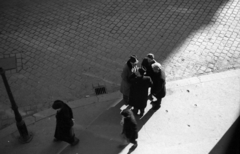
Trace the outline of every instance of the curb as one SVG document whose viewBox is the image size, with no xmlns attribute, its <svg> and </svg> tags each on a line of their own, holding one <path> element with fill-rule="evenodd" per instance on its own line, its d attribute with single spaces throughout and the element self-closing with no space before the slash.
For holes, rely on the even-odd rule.
<svg viewBox="0 0 240 154">
<path fill-rule="evenodd" d="M 111 100 L 118 97 L 121 98 L 122 96 L 120 92 L 118 90 L 117 92 L 96 96 L 85 98 L 84 98 L 66 103 L 73 109 L 81 107 L 95 103 L 99 103 Z M 26 125 L 27 126 L 35 123 L 41 120 L 43 120 L 56 114 L 56 111 L 50 108 L 45 110 L 34 114 L 31 116 L 24 118 L 23 119 Z M 14 123 L 9 126 L 5 128 L 0 131 L 0 137 L 4 137 L 13 133 L 16 131 L 17 131 L 16 123 Z"/>
</svg>

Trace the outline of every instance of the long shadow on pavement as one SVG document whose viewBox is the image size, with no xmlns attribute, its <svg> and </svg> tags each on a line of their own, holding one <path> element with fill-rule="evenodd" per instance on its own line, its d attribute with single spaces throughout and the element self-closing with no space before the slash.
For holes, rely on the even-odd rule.
<svg viewBox="0 0 240 154">
<path fill-rule="evenodd" d="M 140 118 L 136 118 L 138 125 L 138 131 L 140 131 L 145 124 L 152 116 L 156 111 L 150 109 L 143 117 L 139 119 Z"/>
</svg>

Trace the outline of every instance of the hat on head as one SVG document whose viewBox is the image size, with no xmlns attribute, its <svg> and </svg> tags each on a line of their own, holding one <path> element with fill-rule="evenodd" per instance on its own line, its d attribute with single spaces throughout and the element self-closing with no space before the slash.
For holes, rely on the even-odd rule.
<svg viewBox="0 0 240 154">
<path fill-rule="evenodd" d="M 156 62 L 151 65 L 153 69 L 159 69 L 160 71 L 161 67 L 161 64 Z"/>
<path fill-rule="evenodd" d="M 154 58 L 154 54 L 150 53 L 146 55 L 148 56 L 147 57 L 153 60 Z"/>
<path fill-rule="evenodd" d="M 138 63 L 137 56 L 135 55 L 131 55 L 129 61 L 135 64 L 137 64 Z"/>
<path fill-rule="evenodd" d="M 53 109 L 58 109 L 62 108 L 62 107 L 64 103 L 64 102 L 60 100 L 56 100 L 56 102 L 55 100 L 52 106 Z"/>
</svg>

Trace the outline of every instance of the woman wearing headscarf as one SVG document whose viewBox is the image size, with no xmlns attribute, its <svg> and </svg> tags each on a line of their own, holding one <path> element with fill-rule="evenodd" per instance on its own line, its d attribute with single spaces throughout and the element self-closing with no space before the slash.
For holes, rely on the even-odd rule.
<svg viewBox="0 0 240 154">
<path fill-rule="evenodd" d="M 136 56 L 134 55 L 132 55 L 124 66 L 121 76 L 122 79 L 121 84 L 120 91 L 123 95 L 123 99 L 125 104 L 127 105 L 128 104 L 129 96 L 130 91 L 131 81 L 134 76 L 137 69 L 137 65 L 138 61 Z"/>
<path fill-rule="evenodd" d="M 66 104 L 63 101 L 59 100 L 55 100 L 52 106 L 53 109 L 57 110 L 56 117 L 56 128 L 54 136 L 55 137 L 54 141 L 64 141 L 72 145 L 76 145 L 79 141 L 79 139 L 75 137 L 75 135 L 72 128 L 74 124 L 73 120 L 73 116 L 72 109 Z"/>
</svg>

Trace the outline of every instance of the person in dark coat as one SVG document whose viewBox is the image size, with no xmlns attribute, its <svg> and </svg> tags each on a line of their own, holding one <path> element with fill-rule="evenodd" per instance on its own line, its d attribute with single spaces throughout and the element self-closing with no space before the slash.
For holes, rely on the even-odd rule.
<svg viewBox="0 0 240 154">
<path fill-rule="evenodd" d="M 131 83 L 131 79 L 132 79 L 135 72 L 136 72 L 137 66 L 138 61 L 136 56 L 134 55 L 132 55 L 127 62 L 124 67 L 121 75 L 122 81 L 121 79 L 121 84 L 120 91 L 123 95 L 123 99 L 125 104 L 128 105 L 130 89 Z"/>
<path fill-rule="evenodd" d="M 54 141 L 64 141 L 72 145 L 76 145 L 79 141 L 79 139 L 75 137 L 75 135 L 72 128 L 74 124 L 73 120 L 73 116 L 72 109 L 66 104 L 63 101 L 59 100 L 55 100 L 52 106 L 53 109 L 57 110 L 56 117 L 56 128 L 54 136 L 55 137 Z"/>
<path fill-rule="evenodd" d="M 154 54 L 150 53 L 143 59 L 143 60 L 141 64 L 141 67 L 145 69 L 146 71 L 145 77 L 146 76 L 150 76 L 148 77 L 152 78 L 154 74 L 154 72 L 152 68 L 152 64 L 153 64 L 157 62 L 155 59 Z M 150 89 L 150 94 L 151 92 L 152 86 Z M 149 98 L 150 99 L 151 99 L 150 95 Z"/>
<path fill-rule="evenodd" d="M 131 110 L 127 109 L 124 109 L 120 114 L 122 115 L 122 119 L 121 124 L 123 127 L 122 134 L 127 141 L 128 142 L 132 143 L 134 147 L 138 147 L 136 146 L 138 145 L 136 139 L 138 138 L 137 123 L 133 114 Z"/>
<path fill-rule="evenodd" d="M 152 65 L 152 66 L 154 73 L 152 77 L 153 85 L 152 87 L 150 96 L 152 97 L 153 96 L 157 99 L 156 101 L 152 101 L 153 108 L 151 109 L 156 110 L 158 110 L 161 106 L 161 102 L 163 97 L 165 97 L 166 93 L 166 86 L 165 73 L 160 63 L 155 63 L 153 64 Z"/>
<path fill-rule="evenodd" d="M 137 75 L 134 80 L 133 78 L 132 84 L 130 90 L 129 101 L 129 105 L 133 107 L 133 111 L 136 115 L 140 109 L 140 116 L 143 116 L 144 112 L 144 108 L 145 109 L 147 105 L 148 95 L 148 91 L 149 87 L 151 87 L 153 83 L 150 77 L 149 76 L 145 76 L 145 71 L 143 68 L 139 68 L 137 73 L 136 73 Z"/>
<path fill-rule="evenodd" d="M 154 73 L 152 68 L 152 64 L 156 62 L 156 60 L 154 58 L 154 54 L 150 53 L 148 54 L 147 55 L 142 61 L 141 66 L 141 67 L 145 69 L 146 71 L 146 76 L 148 76 L 152 77 L 152 76 Z"/>
</svg>

